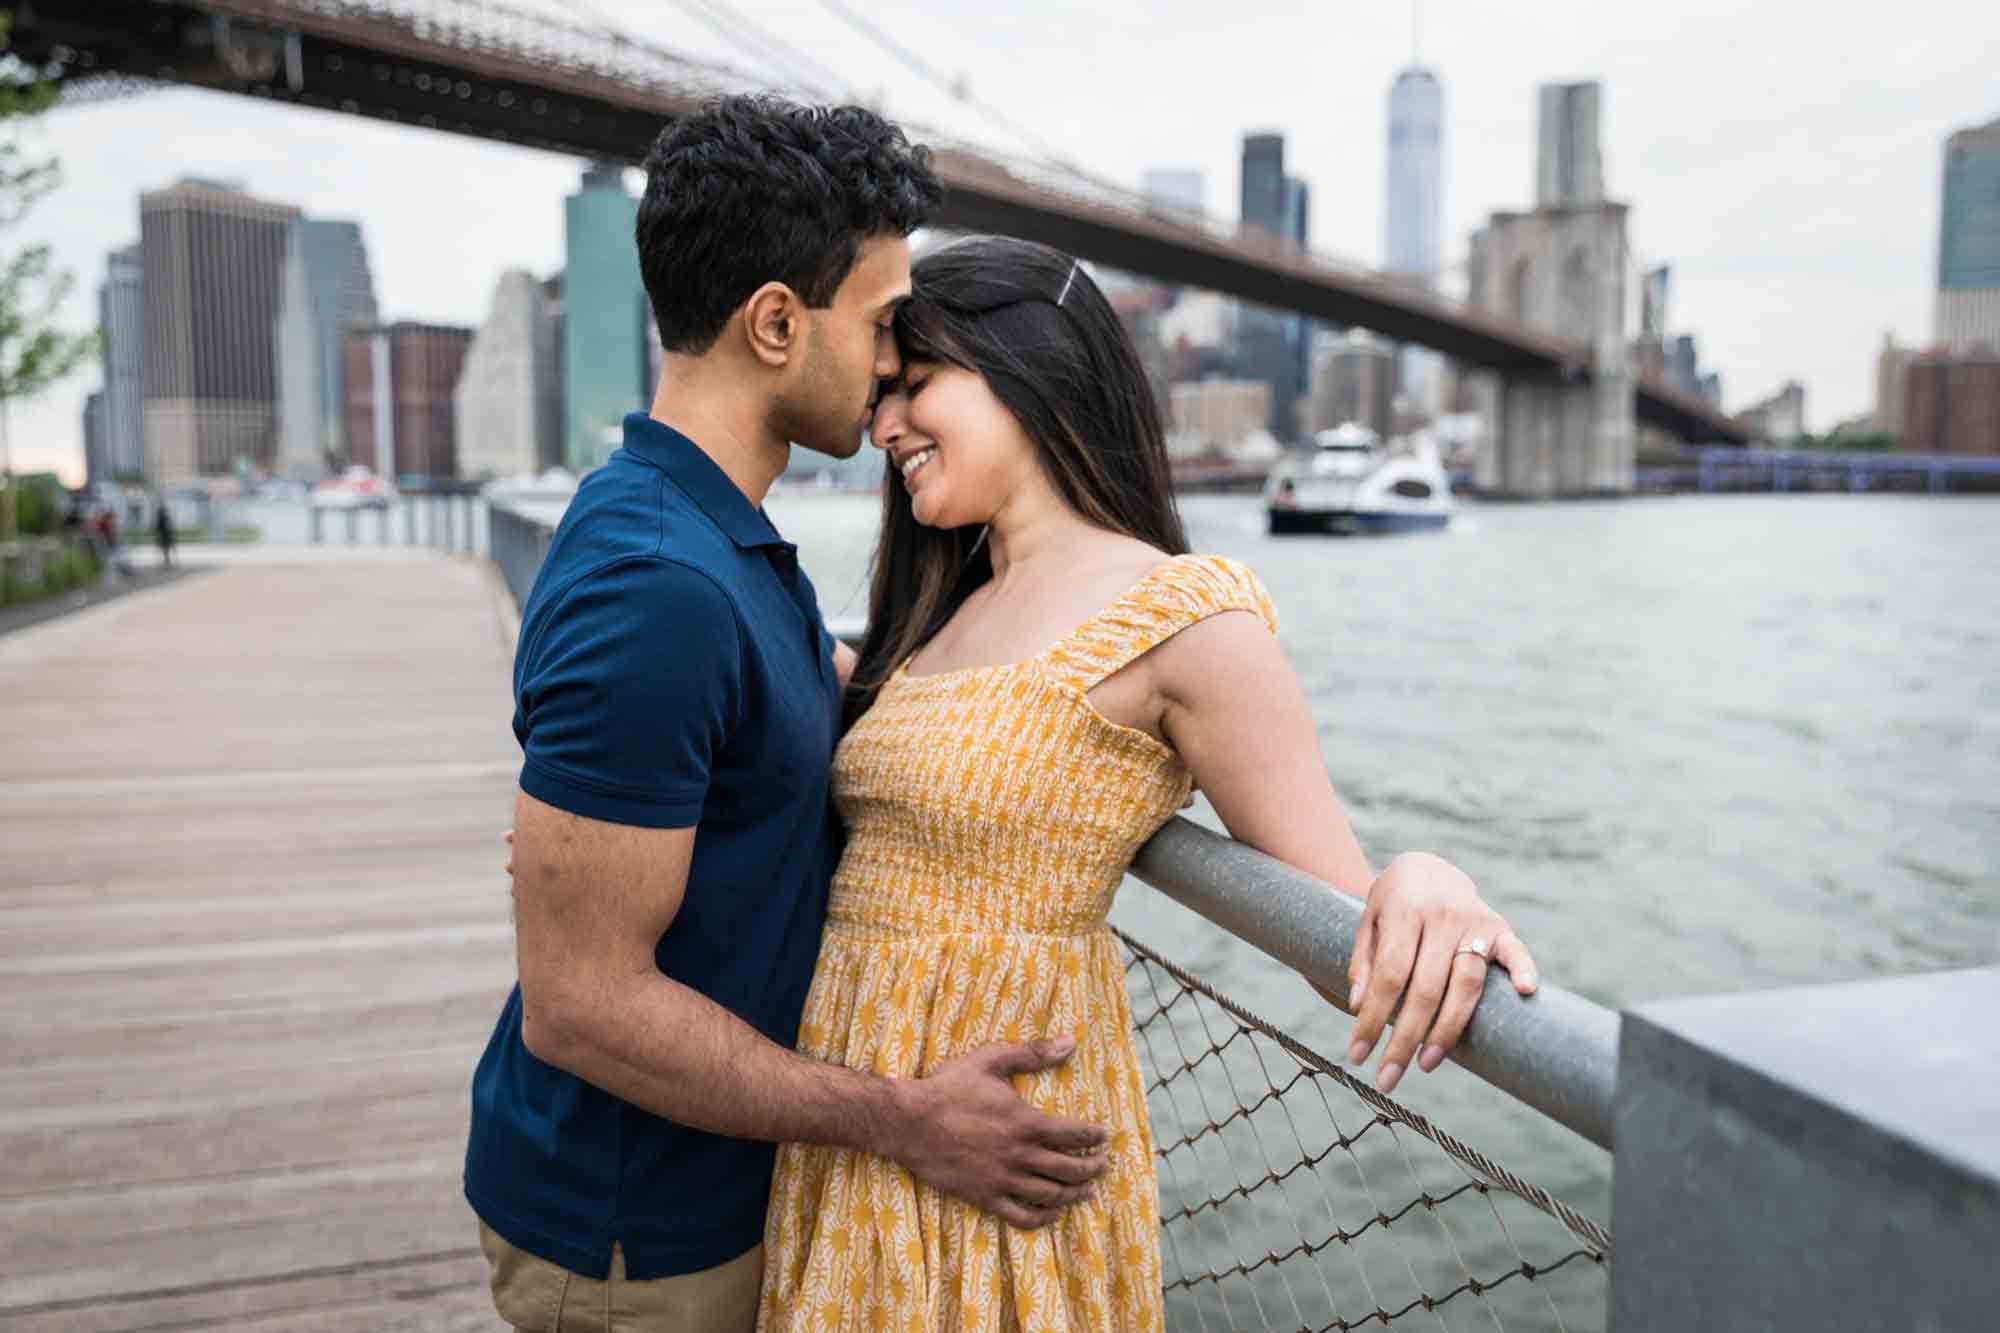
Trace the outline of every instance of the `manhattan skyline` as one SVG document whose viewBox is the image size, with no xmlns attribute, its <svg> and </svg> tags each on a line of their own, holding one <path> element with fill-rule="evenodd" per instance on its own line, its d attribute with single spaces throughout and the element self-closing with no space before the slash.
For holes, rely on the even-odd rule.
<svg viewBox="0 0 2000 1333">
<path fill-rule="evenodd" d="M 1923 4 L 1823 33 L 1792 4 L 1741 15 L 1697 5 L 1668 16 L 1605 18 L 1565 4 L 1531 11 L 1464 5 L 1427 11 L 1423 60 L 1447 83 L 1444 266 L 1461 261 L 1467 233 L 1491 212 L 1532 203 L 1537 83 L 1596 78 L 1606 86 L 1605 171 L 1609 194 L 1633 204 L 1636 255 L 1676 267 L 1672 332 L 1695 331 L 1740 406 L 1796 376 L 1809 386 L 1816 429 L 1870 406 L 1872 354 L 1884 328 L 1921 342 L 1929 327 L 1942 139 L 2000 112 L 1981 53 L 2000 43 L 2000 20 Z M 1129 56 L 1107 69 L 1040 0 L 1008 13 L 884 1 L 875 17 L 1035 138 L 1058 144 L 1090 172 L 1135 188 L 1147 167 L 1189 165 L 1205 173 L 1212 212 L 1233 214 L 1241 134 L 1265 126 L 1287 134 L 1287 170 L 1313 186 L 1313 247 L 1361 263 L 1381 262 L 1386 87 L 1409 57 L 1406 9 L 1303 19 L 1276 6 L 1115 5 L 1092 16 L 1097 38 Z M 136 195 L 188 173 L 239 179 L 255 193 L 363 224 L 386 317 L 476 323 L 502 269 L 548 272 L 561 262 L 561 199 L 574 186 L 575 160 L 179 89 L 54 113 L 28 132 L 28 148 L 61 156 L 68 180 L 16 230 L 20 241 L 49 238 L 78 283 L 65 314 L 72 328 L 95 325 L 94 294 L 109 250 L 137 238 Z M 816 54 L 891 115 L 1026 152 L 1005 128 L 955 103 L 822 11 L 749 0 L 747 14 Z M 87 371 L 15 413 L 17 467 L 80 471 L 80 402 L 96 377 Z M 691 29 L 652 33 L 645 5 L 607 2 L 594 7 L 605 20 L 696 56 L 739 56 Z"/>
</svg>

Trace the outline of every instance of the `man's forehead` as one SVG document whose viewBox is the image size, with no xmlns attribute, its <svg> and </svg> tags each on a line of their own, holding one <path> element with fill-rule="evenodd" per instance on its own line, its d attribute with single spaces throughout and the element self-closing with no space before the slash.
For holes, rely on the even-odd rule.
<svg viewBox="0 0 2000 1333">
<path fill-rule="evenodd" d="M 858 251 L 855 263 L 843 283 L 839 295 L 865 306 L 880 306 L 908 296 L 910 292 L 910 247 L 906 238 L 899 236 L 875 236 L 865 240 Z"/>
</svg>

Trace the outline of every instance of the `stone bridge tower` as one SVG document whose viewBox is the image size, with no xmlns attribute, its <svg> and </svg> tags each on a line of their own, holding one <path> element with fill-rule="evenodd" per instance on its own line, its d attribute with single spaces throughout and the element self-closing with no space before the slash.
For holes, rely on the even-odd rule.
<svg viewBox="0 0 2000 1333">
<path fill-rule="evenodd" d="M 1487 443 L 1475 467 L 1475 482 L 1482 491 L 1525 498 L 1626 493 L 1634 481 L 1636 376 L 1627 326 L 1628 207 L 1604 198 L 1596 138 L 1599 98 L 1597 84 L 1551 85 L 1542 89 L 1536 208 L 1531 212 L 1499 212 L 1473 237 L 1469 267 L 1470 301 L 1476 307 L 1587 346 L 1591 362 L 1557 378 L 1480 376 L 1473 381 L 1476 400 L 1485 419 Z"/>
</svg>

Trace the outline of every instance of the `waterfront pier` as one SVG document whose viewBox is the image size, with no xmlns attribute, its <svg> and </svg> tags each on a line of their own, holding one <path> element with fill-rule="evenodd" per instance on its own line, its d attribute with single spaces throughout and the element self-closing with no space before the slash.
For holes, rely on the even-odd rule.
<svg viewBox="0 0 2000 1333">
<path fill-rule="evenodd" d="M 506 726 L 511 647 L 482 564 L 423 551 L 300 552 L 282 562 L 252 548 L 247 557 L 0 640 L 0 721 L 8 738 L 0 807 L 0 1161 L 0 1325 L 16 1333 L 92 1333 L 162 1327 L 438 1333 L 493 1327 L 473 1222 L 458 1190 L 470 1072 L 514 971 L 502 842 L 518 760 Z"/>
</svg>

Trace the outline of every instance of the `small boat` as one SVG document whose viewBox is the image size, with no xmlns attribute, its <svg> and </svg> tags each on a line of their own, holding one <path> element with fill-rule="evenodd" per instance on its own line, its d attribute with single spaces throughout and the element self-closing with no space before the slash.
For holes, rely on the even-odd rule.
<svg viewBox="0 0 2000 1333">
<path fill-rule="evenodd" d="M 1426 434 L 1385 446 L 1373 431 L 1352 422 L 1316 434 L 1313 451 L 1278 462 L 1268 475 L 1264 491 L 1269 532 L 1274 535 L 1309 533 L 1355 534 L 1440 529 L 1448 524 L 1454 509 L 1450 481 L 1434 443 Z"/>
</svg>

